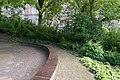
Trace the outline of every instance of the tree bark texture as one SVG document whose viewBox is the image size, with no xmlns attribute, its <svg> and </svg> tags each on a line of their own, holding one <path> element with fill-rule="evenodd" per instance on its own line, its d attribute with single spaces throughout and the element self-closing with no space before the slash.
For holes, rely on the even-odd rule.
<svg viewBox="0 0 120 80">
<path fill-rule="evenodd" d="M 42 12 L 39 11 L 39 16 L 38 25 L 41 24 L 42 20 Z M 38 0 L 39 7 L 42 9 L 43 7 L 44 0 Z"/>
</svg>

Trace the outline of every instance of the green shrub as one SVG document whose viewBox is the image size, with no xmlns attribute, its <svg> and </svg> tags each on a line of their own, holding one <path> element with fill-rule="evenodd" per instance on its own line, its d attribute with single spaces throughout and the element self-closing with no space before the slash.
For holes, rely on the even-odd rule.
<svg viewBox="0 0 120 80">
<path fill-rule="evenodd" d="M 37 26 L 34 32 L 34 38 L 37 39 L 41 39 L 47 41 L 53 41 L 54 43 L 55 40 L 56 32 L 52 27 L 38 26 Z"/>
<path fill-rule="evenodd" d="M 99 43 L 101 42 L 94 43 L 96 42 L 90 41 L 84 45 L 80 50 L 80 53 L 81 55 L 89 57 L 93 59 L 105 62 L 109 62 L 111 65 L 115 66 L 116 65 L 120 65 L 120 53 L 116 52 L 108 51 L 104 51 L 101 44 Z"/>
<path fill-rule="evenodd" d="M 25 38 L 32 39 L 30 40 L 35 39 L 39 39 L 41 42 L 41 40 L 46 41 L 53 41 L 54 43 L 55 39 L 54 41 L 56 34 L 56 32 L 53 28 L 49 27 L 48 27 L 41 25 L 38 26 L 34 24 L 30 21 L 26 21 L 21 19 L 20 17 L 16 16 L 8 18 L 9 17 L 2 16 L 2 18 L 0 20 L 0 24 L 1 28 L 0 26 L 0 31 L 3 32 L 7 33 L 15 37 Z"/>
<path fill-rule="evenodd" d="M 107 62 L 110 62 L 110 64 L 114 65 L 112 66 L 119 65 L 120 65 L 120 53 L 116 52 L 106 51 L 104 55 L 105 58 Z"/>
<path fill-rule="evenodd" d="M 10 26 L 10 21 L 8 17 L 4 16 L 1 16 L 0 21 L 0 31 L 3 32 L 8 32 L 10 27 L 9 24 Z"/>
<path fill-rule="evenodd" d="M 101 62 L 94 60 L 90 59 L 92 58 L 85 57 L 80 59 L 86 67 L 90 69 L 90 71 L 96 74 L 96 79 L 99 80 L 119 80 L 120 78 L 120 67 L 118 67 L 112 68 L 109 63 L 104 64 Z"/>
<path fill-rule="evenodd" d="M 63 39 L 64 37 L 66 41 L 71 42 L 77 42 L 77 40 L 75 40 L 75 38 L 73 34 L 68 31 L 64 31 L 64 30 L 61 32 L 57 32 L 56 40 L 58 40 L 58 43 L 61 42 L 62 37 Z"/>
<path fill-rule="evenodd" d="M 88 41 L 92 39 L 95 41 L 98 40 L 102 39 L 102 27 L 101 22 L 100 22 L 95 18 L 86 14 L 80 13 L 78 14 L 76 14 L 72 17 L 76 18 L 73 20 L 73 24 L 72 25 L 73 27 L 66 26 L 66 27 L 62 32 L 58 32 L 56 37 L 56 41 L 59 41 L 56 43 L 60 43 L 59 44 L 63 49 L 63 47 L 68 49 L 72 49 L 72 46 L 76 46 L 77 43 L 80 47 L 81 46 Z M 77 51 L 79 48 L 76 47 Z"/>
<path fill-rule="evenodd" d="M 58 37 L 57 39 L 59 40 L 58 43 L 62 41 L 59 41 L 62 39 L 60 38 L 64 38 L 65 40 L 65 41 L 73 43 L 80 43 L 78 44 L 82 45 L 88 41 L 92 39 L 96 41 L 97 40 L 103 39 L 102 38 L 102 27 L 101 22 L 100 22 L 95 18 L 86 14 L 82 13 L 77 13 L 79 14 L 76 14 L 72 17 L 74 18 L 72 22 L 73 22 L 72 25 L 72 27 L 68 26 L 65 27 L 63 31 L 58 33 L 57 37 Z"/>
<path fill-rule="evenodd" d="M 76 18 L 73 20 L 73 28 L 72 29 L 74 30 L 72 30 L 74 34 L 77 41 L 80 42 L 81 39 L 82 42 L 83 43 L 92 39 L 96 41 L 97 40 L 101 40 L 102 38 L 102 27 L 101 22 L 96 19 L 96 18 L 85 13 L 78 13 L 80 14 L 76 14 L 72 17 Z"/>
<path fill-rule="evenodd" d="M 80 47 L 80 46 L 77 42 L 75 43 L 66 41 L 64 37 L 62 37 L 60 41 L 59 46 L 64 49 L 67 49 L 75 51 L 79 51 Z"/>
<path fill-rule="evenodd" d="M 92 41 L 90 41 L 85 44 L 84 45 L 80 50 L 80 54 L 84 56 L 91 57 L 89 58 L 95 59 L 101 61 L 105 61 L 103 48 L 102 47 L 100 44 L 100 42 L 95 43 Z"/>
<path fill-rule="evenodd" d="M 120 52 L 120 29 L 110 28 L 109 31 L 104 30 L 103 34 L 104 32 L 104 36 L 103 39 L 102 44 L 105 50 L 108 50 Z"/>
</svg>

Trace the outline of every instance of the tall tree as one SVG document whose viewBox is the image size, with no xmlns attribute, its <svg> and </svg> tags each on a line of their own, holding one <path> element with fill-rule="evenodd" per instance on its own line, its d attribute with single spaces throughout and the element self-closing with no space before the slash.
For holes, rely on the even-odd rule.
<svg viewBox="0 0 120 80">
<path fill-rule="evenodd" d="M 42 14 L 41 10 L 43 7 L 44 0 L 38 0 L 39 7 L 38 5 L 37 8 L 39 12 L 39 19 L 38 23 L 40 24 L 42 21 Z"/>
<path fill-rule="evenodd" d="M 120 18 L 120 0 L 70 0 L 70 3 L 75 6 L 76 10 L 79 12 L 84 12 L 90 15 L 95 15 L 93 16 L 102 15 L 106 18 L 106 20 L 110 21 L 109 20 Z"/>
<path fill-rule="evenodd" d="M 46 19 L 54 16 L 59 13 L 60 13 L 61 9 L 61 5 L 62 1 L 60 0 L 38 0 L 37 7 L 37 8 L 39 12 L 39 23 L 40 25 L 44 18 L 45 19 Z M 43 14 L 44 14 L 44 15 L 43 16 Z"/>
<path fill-rule="evenodd" d="M 52 17 L 59 13 L 61 10 L 61 2 L 63 1 L 59 0 L 37 0 L 39 1 L 35 0 L 0 0 L 0 15 L 1 13 L 1 8 L 3 7 L 7 8 L 12 7 L 16 8 L 21 7 L 25 8 L 25 5 L 28 4 L 32 5 L 36 5 L 39 12 L 39 23 L 40 25 L 43 19 L 43 16 L 44 18 L 44 19 Z M 44 16 L 43 15 L 44 13 Z"/>
</svg>

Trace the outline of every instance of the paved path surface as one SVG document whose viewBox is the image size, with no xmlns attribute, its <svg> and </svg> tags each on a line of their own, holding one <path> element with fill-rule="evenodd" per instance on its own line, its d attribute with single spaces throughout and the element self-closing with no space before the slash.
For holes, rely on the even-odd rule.
<svg viewBox="0 0 120 80">
<path fill-rule="evenodd" d="M 46 60 L 47 59 L 45 53 L 43 51 L 33 47 L 22 45 L 18 43 L 12 42 L 10 40 L 9 36 L 3 35 L 5 34 L 0 34 L 0 80 L 30 80 L 36 73 L 40 66 L 42 66 Z"/>
<path fill-rule="evenodd" d="M 87 69 L 80 63 L 78 58 L 76 57 L 74 56 L 76 55 L 72 55 L 72 52 L 64 50 L 57 48 L 58 58 L 59 62 L 58 63 L 58 70 L 57 79 L 55 80 L 95 80 L 94 77 L 94 75 L 87 70 L 89 69 Z"/>
</svg>

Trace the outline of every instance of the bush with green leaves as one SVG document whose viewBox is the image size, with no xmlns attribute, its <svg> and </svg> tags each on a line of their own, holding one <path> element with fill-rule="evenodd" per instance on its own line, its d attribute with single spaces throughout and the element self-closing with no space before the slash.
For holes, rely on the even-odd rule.
<svg viewBox="0 0 120 80">
<path fill-rule="evenodd" d="M 42 26 L 37 26 L 35 29 L 35 31 L 33 31 L 34 35 L 34 39 L 41 39 L 46 41 L 50 41 L 54 42 L 55 40 L 56 32 L 52 27 L 48 27 L 44 26 L 40 25 Z"/>
<path fill-rule="evenodd" d="M 73 23 L 73 27 L 72 30 L 75 36 L 77 41 L 80 42 L 80 39 L 83 43 L 92 39 L 96 41 L 97 40 L 101 40 L 102 38 L 102 27 L 101 22 L 96 19 L 96 18 L 85 13 L 79 13 L 77 14 L 76 14 L 72 17 L 74 17 Z"/>
<path fill-rule="evenodd" d="M 78 43 L 80 47 L 81 46 L 88 41 L 92 39 L 92 40 L 96 41 L 97 40 L 101 40 L 102 38 L 102 27 L 101 22 L 100 22 L 95 18 L 92 16 L 88 15 L 84 13 L 77 13 L 79 14 L 75 14 L 73 17 L 73 22 L 71 28 L 70 26 L 66 26 L 64 30 L 62 32 L 56 33 L 58 34 L 57 37 L 58 37 L 57 40 L 60 40 L 58 42 L 61 47 L 72 49 L 71 46 L 72 45 L 77 43 L 77 45 Z M 78 49 L 80 48 L 75 48 Z"/>
<path fill-rule="evenodd" d="M 120 66 L 112 68 L 109 63 L 104 64 L 101 62 L 94 60 L 90 59 L 92 58 L 86 57 L 81 58 L 80 60 L 86 67 L 90 69 L 90 71 L 94 73 L 95 75 L 96 73 L 96 79 L 99 80 L 119 80 L 120 78 Z"/>
<path fill-rule="evenodd" d="M 95 59 L 101 61 L 105 61 L 104 55 L 104 51 L 101 44 L 99 43 L 101 42 L 96 42 L 96 43 L 91 40 L 92 41 L 89 41 L 85 44 L 83 46 L 80 50 L 80 54 L 84 56 L 91 57 L 89 58 Z"/>
<path fill-rule="evenodd" d="M 0 31 L 3 32 L 10 34 L 13 36 L 17 36 L 22 37 L 22 36 L 27 37 L 28 37 L 28 36 L 35 25 L 35 23 L 34 25 L 31 21 L 27 21 L 23 20 L 18 16 L 12 16 L 10 17 L 2 16 L 0 20 Z"/>
<path fill-rule="evenodd" d="M 104 62 L 108 62 L 112 65 L 115 66 L 116 65 L 120 65 L 120 53 L 116 52 L 108 51 L 104 51 L 102 45 L 101 46 L 100 42 L 96 42 L 96 43 L 92 41 L 90 41 L 85 44 L 83 46 L 80 50 L 79 53 L 84 56 L 90 57 L 90 58 Z"/>
<path fill-rule="evenodd" d="M 75 35 L 72 33 L 68 31 L 64 30 L 62 31 L 57 32 L 57 36 L 56 37 L 58 41 L 59 39 L 59 43 L 63 37 L 64 38 L 65 38 L 66 41 L 71 42 L 78 42 L 79 44 L 80 40 L 77 40 L 77 36 L 76 38 Z"/>
<path fill-rule="evenodd" d="M 56 36 L 56 31 L 51 27 L 47 27 L 42 25 L 38 25 L 38 26 L 34 24 L 29 20 L 27 21 L 23 20 L 19 17 L 18 16 L 10 17 L 9 18 L 5 16 L 2 16 L 1 20 L 0 18 L 0 31 L 3 32 L 7 33 L 15 37 L 18 37 L 25 38 L 33 40 L 34 39 L 39 39 L 41 42 L 41 40 L 46 41 L 54 41 L 55 36 L 54 38 L 55 34 Z"/>
<path fill-rule="evenodd" d="M 114 65 L 119 65 L 120 67 L 120 53 L 116 52 L 109 51 L 105 51 L 104 58 L 105 56 L 106 61 L 110 63 L 111 65 L 116 66 Z"/>
<path fill-rule="evenodd" d="M 78 52 L 76 51 L 80 51 L 79 50 L 81 46 L 80 47 L 79 43 L 75 42 L 77 43 L 73 42 L 66 41 L 64 37 L 62 37 L 58 45 L 60 46 L 58 47 L 61 47 L 63 49 L 67 49 L 72 50 Z"/>
<path fill-rule="evenodd" d="M 110 28 L 109 31 L 105 30 L 104 30 L 103 34 L 104 33 L 102 44 L 104 49 L 107 50 L 115 51 L 120 52 L 120 29 L 112 28 Z"/>
</svg>

